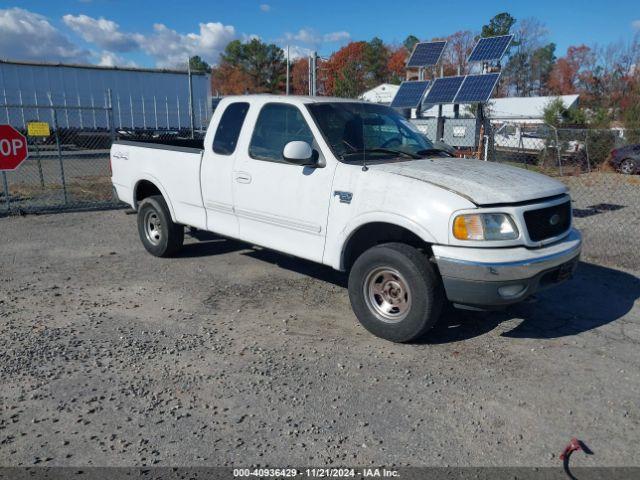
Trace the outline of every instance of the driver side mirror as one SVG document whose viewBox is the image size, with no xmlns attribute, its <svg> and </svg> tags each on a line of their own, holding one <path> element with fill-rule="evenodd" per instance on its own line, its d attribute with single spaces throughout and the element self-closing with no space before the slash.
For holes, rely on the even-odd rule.
<svg viewBox="0 0 640 480">
<path fill-rule="evenodd" d="M 307 142 L 301 141 L 292 141 L 287 143 L 283 151 L 283 157 L 286 162 L 297 165 L 304 166 L 317 166 L 317 154 Z"/>
</svg>

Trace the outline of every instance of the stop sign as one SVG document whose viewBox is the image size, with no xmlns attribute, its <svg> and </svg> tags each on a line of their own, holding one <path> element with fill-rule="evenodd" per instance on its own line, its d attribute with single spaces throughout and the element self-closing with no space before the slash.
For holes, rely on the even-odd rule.
<svg viewBox="0 0 640 480">
<path fill-rule="evenodd" d="M 10 125 L 0 125 L 0 171 L 16 169 L 28 156 L 27 141 L 23 135 Z"/>
</svg>

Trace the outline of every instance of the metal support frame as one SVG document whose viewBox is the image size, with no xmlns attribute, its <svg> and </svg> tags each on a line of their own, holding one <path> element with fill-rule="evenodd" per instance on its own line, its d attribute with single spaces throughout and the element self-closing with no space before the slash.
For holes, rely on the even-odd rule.
<svg viewBox="0 0 640 480">
<path fill-rule="evenodd" d="M 195 138 L 194 127 L 195 120 L 194 117 L 194 107 L 193 92 L 192 71 L 191 73 L 190 58 L 187 62 L 188 64 L 188 83 L 189 105 L 189 114 L 190 128 L 191 138 L 193 139 Z"/>
<path fill-rule="evenodd" d="M 66 186 L 66 182 L 61 147 L 58 128 L 57 113 L 56 109 L 53 104 L 51 93 L 48 93 L 48 96 L 51 110 L 52 118 L 52 122 L 56 144 L 57 153 L 59 162 L 61 179 L 63 191 L 64 201 L 65 205 L 68 204 L 68 195 Z"/>
<path fill-rule="evenodd" d="M 6 208 L 7 212 L 9 212 L 11 207 L 10 200 L 8 183 L 7 179 L 6 172 L 3 171 L 2 174 L 3 181 L 3 185 L 5 200 Z"/>
</svg>

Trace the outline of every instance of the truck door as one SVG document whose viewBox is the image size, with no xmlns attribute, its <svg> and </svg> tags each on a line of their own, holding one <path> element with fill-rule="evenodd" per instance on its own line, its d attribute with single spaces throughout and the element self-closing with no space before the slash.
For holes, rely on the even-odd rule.
<svg viewBox="0 0 640 480">
<path fill-rule="evenodd" d="M 238 139 L 249 109 L 249 102 L 234 102 L 227 105 L 221 112 L 217 108 L 210 126 L 217 126 L 213 135 L 207 135 L 204 156 L 201 169 L 201 185 L 203 201 L 207 214 L 207 228 L 214 232 L 233 237 L 239 237 L 238 221 L 233 209 L 233 191 L 232 178 L 234 159 L 237 154 Z"/>
<path fill-rule="evenodd" d="M 246 137 L 246 144 L 241 146 L 236 157 L 233 175 L 235 210 L 239 222 L 241 238 L 257 244 L 316 261 L 322 261 L 326 233 L 327 219 L 335 162 L 328 164 L 323 157 L 305 115 L 297 106 L 290 103 L 265 103 L 260 110 L 252 114 L 257 115 L 253 131 Z M 321 167 L 300 166 L 288 163 L 283 159 L 283 151 L 286 144 L 292 141 L 306 141 L 318 152 Z"/>
</svg>

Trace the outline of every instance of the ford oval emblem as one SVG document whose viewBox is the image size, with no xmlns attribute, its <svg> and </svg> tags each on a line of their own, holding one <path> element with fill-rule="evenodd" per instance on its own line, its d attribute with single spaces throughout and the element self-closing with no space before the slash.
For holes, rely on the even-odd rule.
<svg viewBox="0 0 640 480">
<path fill-rule="evenodd" d="M 552 215 L 549 220 L 549 224 L 552 226 L 556 226 L 560 221 L 561 218 L 559 214 L 555 213 L 557 214 Z"/>
</svg>

